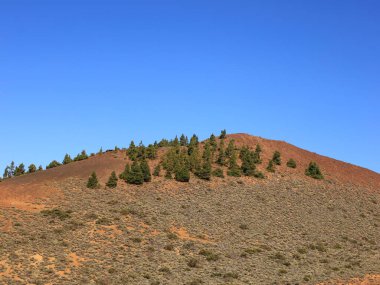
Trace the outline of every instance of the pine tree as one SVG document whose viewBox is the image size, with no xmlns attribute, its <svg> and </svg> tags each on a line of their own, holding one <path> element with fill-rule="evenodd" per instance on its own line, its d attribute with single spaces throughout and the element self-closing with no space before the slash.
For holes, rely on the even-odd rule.
<svg viewBox="0 0 380 285">
<path fill-rule="evenodd" d="M 88 158 L 88 156 L 85 150 L 84 150 L 74 158 L 74 161 L 79 161 L 84 160 Z"/>
<path fill-rule="evenodd" d="M 275 165 L 281 165 L 281 155 L 279 151 L 275 151 L 273 155 L 273 156 L 272 160 Z"/>
<path fill-rule="evenodd" d="M 199 140 L 198 142 L 198 138 L 195 134 L 191 137 L 190 142 L 188 146 L 188 154 L 191 155 L 194 150 L 194 149 L 198 148 Z"/>
<path fill-rule="evenodd" d="M 274 160 L 269 160 L 268 165 L 266 169 L 268 172 L 275 172 L 275 167 L 273 161 Z"/>
<path fill-rule="evenodd" d="M 97 176 L 95 172 L 92 172 L 92 173 L 88 180 L 87 184 L 87 188 L 94 189 L 99 188 L 99 184 Z"/>
<path fill-rule="evenodd" d="M 197 177 L 206 180 L 210 180 L 211 178 L 211 162 L 206 160 L 204 160 L 202 164 L 202 167 L 195 172 L 197 173 L 195 173 Z"/>
<path fill-rule="evenodd" d="M 255 164 L 260 164 L 262 162 L 261 155 L 262 150 L 260 145 L 258 144 L 257 143 L 256 148 L 253 156 L 253 160 Z"/>
<path fill-rule="evenodd" d="M 187 146 L 188 144 L 188 140 L 187 135 L 186 137 L 183 133 L 180 137 L 180 145 L 183 146 Z"/>
<path fill-rule="evenodd" d="M 146 160 L 144 159 L 143 159 L 140 164 L 141 170 L 143 174 L 144 180 L 144 182 L 150 182 L 151 180 L 151 175 L 150 168 Z"/>
<path fill-rule="evenodd" d="M 223 139 L 226 138 L 226 130 L 224 130 L 226 129 L 222 130 L 220 135 L 219 138 L 219 139 Z"/>
<path fill-rule="evenodd" d="M 107 187 L 111 188 L 115 188 L 117 187 L 117 183 L 118 179 L 116 175 L 115 171 L 113 171 L 110 176 L 107 183 L 106 184 Z"/>
<path fill-rule="evenodd" d="M 151 144 L 150 143 L 146 149 L 146 156 L 147 158 L 152 160 L 156 158 L 157 156 L 157 146 L 155 146 Z"/>
<path fill-rule="evenodd" d="M 224 139 L 222 139 L 221 141 L 220 139 L 219 152 L 218 157 L 216 162 L 220 165 L 223 166 L 226 164 L 226 156 L 224 146 Z"/>
<path fill-rule="evenodd" d="M 19 176 L 24 174 L 25 172 L 25 166 L 22 162 L 20 165 L 15 168 L 14 176 Z"/>
<path fill-rule="evenodd" d="M 43 171 L 43 168 L 41 164 L 38 168 L 38 171 Z"/>
<path fill-rule="evenodd" d="M 127 183 L 132 184 L 140 185 L 143 184 L 144 180 L 144 176 L 140 165 L 137 161 L 134 161 L 132 165 L 129 173 L 127 177 Z"/>
<path fill-rule="evenodd" d="M 60 166 L 62 164 L 58 162 L 59 161 L 54 160 L 53 161 L 49 163 L 50 164 L 46 166 L 46 169 L 48 169 Z"/>
<path fill-rule="evenodd" d="M 244 147 L 241 149 L 240 156 L 242 163 L 241 167 L 242 173 L 246 176 L 254 176 L 256 171 L 256 166 L 254 162 L 253 157 L 254 153 L 250 151 L 247 147 Z"/>
<path fill-rule="evenodd" d="M 12 176 L 10 174 L 10 167 L 8 166 L 7 165 L 4 171 L 3 178 L 4 179 L 11 178 Z"/>
<path fill-rule="evenodd" d="M 179 140 L 177 136 L 176 136 L 174 140 L 171 142 L 171 146 L 176 147 L 180 146 Z"/>
<path fill-rule="evenodd" d="M 157 177 L 161 176 L 160 175 L 161 167 L 159 163 L 154 169 L 153 175 Z"/>
<path fill-rule="evenodd" d="M 211 147 L 211 151 L 214 152 L 215 152 L 217 148 L 217 144 L 215 135 L 213 134 L 212 133 L 209 139 L 209 142 Z"/>
<path fill-rule="evenodd" d="M 64 157 L 64 159 L 62 163 L 64 164 L 68 164 L 72 162 L 72 160 L 69 154 L 66 154 Z"/>
<path fill-rule="evenodd" d="M 235 140 L 230 140 L 226 150 L 226 157 L 228 157 L 230 159 L 235 150 L 234 141 Z"/>
<path fill-rule="evenodd" d="M 125 166 L 125 168 L 123 172 L 119 175 L 119 178 L 125 181 L 127 181 L 127 178 L 130 172 L 130 166 L 128 162 Z"/>
<path fill-rule="evenodd" d="M 190 155 L 189 158 L 189 167 L 192 172 L 195 173 L 200 169 L 201 165 L 201 159 L 199 151 L 199 148 L 197 144 L 192 150 Z"/>
<path fill-rule="evenodd" d="M 138 152 L 134 142 L 133 139 L 130 143 L 129 147 L 127 151 L 127 154 L 129 158 L 133 161 L 135 160 L 137 156 L 137 152 Z"/>
<path fill-rule="evenodd" d="M 204 146 L 204 149 L 202 157 L 205 161 L 210 162 L 211 162 L 212 155 L 211 146 L 209 142 L 206 142 Z"/>
<path fill-rule="evenodd" d="M 190 179 L 190 172 L 188 168 L 184 165 L 180 165 L 182 166 L 178 166 L 175 172 L 175 180 L 181 182 L 188 182 Z"/>
<path fill-rule="evenodd" d="M 291 159 L 288 160 L 287 165 L 288 167 L 292 168 L 296 168 L 297 165 L 295 160 L 291 158 Z"/>
<path fill-rule="evenodd" d="M 232 152 L 229 163 L 229 167 L 227 173 L 228 176 L 240 177 L 241 175 L 241 171 L 238 165 L 237 164 L 237 160 L 236 153 L 237 152 L 233 151 Z"/>
<path fill-rule="evenodd" d="M 305 173 L 306 175 L 311 177 L 315 179 L 323 179 L 324 177 L 322 173 L 319 168 L 319 167 L 316 162 L 310 162 L 308 167 L 305 171 Z"/>
<path fill-rule="evenodd" d="M 144 159 L 145 157 L 146 149 L 143 143 L 141 142 L 143 141 L 140 141 L 139 146 L 137 148 L 137 158 L 140 159 Z"/>
<path fill-rule="evenodd" d="M 98 152 L 98 155 L 102 155 L 103 154 L 103 150 L 102 147 L 101 147 Z"/>
<path fill-rule="evenodd" d="M 37 169 L 35 165 L 34 164 L 30 164 L 28 168 L 28 173 L 33 173 L 37 171 Z"/>
</svg>

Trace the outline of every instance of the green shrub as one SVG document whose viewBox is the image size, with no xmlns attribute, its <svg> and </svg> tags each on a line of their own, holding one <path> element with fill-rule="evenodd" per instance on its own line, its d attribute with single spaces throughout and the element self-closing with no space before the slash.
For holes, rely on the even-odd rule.
<svg viewBox="0 0 380 285">
<path fill-rule="evenodd" d="M 236 157 L 236 152 L 233 150 L 230 157 L 229 166 L 227 173 L 228 176 L 239 177 L 241 177 L 241 171 L 238 165 L 237 166 Z"/>
<path fill-rule="evenodd" d="M 74 158 L 74 161 L 79 161 L 84 160 L 88 158 L 88 156 L 85 150 L 84 150 Z"/>
<path fill-rule="evenodd" d="M 99 188 L 99 184 L 97 176 L 95 172 L 92 172 L 92 173 L 88 180 L 87 184 L 87 188 L 94 189 Z"/>
<path fill-rule="evenodd" d="M 226 130 L 224 130 L 226 129 L 222 130 L 220 134 L 219 139 L 224 139 L 226 136 Z"/>
<path fill-rule="evenodd" d="M 118 179 L 114 170 L 111 174 L 111 176 L 109 178 L 107 183 L 106 184 L 107 187 L 111 188 L 115 188 L 117 187 L 117 183 Z"/>
<path fill-rule="evenodd" d="M 323 179 L 324 177 L 319 168 L 319 167 L 316 162 L 310 162 L 308 167 L 305 171 L 305 173 L 306 175 L 311 177 L 315 179 Z"/>
<path fill-rule="evenodd" d="M 25 174 L 25 166 L 22 162 L 20 165 L 16 167 L 14 172 L 14 176 L 19 176 Z"/>
<path fill-rule="evenodd" d="M 296 166 L 296 161 L 295 160 L 291 158 L 292 159 L 289 159 L 286 165 L 291 168 L 296 168 L 297 164 Z"/>
</svg>

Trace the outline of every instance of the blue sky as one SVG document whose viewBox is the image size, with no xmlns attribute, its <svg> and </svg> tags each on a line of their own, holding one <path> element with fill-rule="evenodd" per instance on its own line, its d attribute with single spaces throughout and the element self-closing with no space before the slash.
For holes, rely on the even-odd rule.
<svg viewBox="0 0 380 285">
<path fill-rule="evenodd" d="M 272 139 L 284 140 L 303 148 L 380 172 L 380 111 L 380 2 L 376 0 L 306 1 L 301 0 L 277 1 L 212 1 L 145 0 L 125 1 L 0 1 L 0 173 L 10 161 L 47 165 L 53 159 L 62 160 L 65 152 L 74 155 L 84 149 L 90 152 L 117 146 L 127 146 L 132 139 L 149 143 L 164 137 L 169 138 L 182 133 L 189 135 L 195 133 L 204 138 L 225 128 L 229 133 L 244 132 Z"/>
</svg>

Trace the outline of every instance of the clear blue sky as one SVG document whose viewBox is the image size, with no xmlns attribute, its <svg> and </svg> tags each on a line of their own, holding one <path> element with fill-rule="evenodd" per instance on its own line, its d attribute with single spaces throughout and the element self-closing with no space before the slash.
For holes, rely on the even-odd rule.
<svg viewBox="0 0 380 285">
<path fill-rule="evenodd" d="M 11 161 L 45 165 L 53 159 L 62 160 L 65 152 L 74 155 L 84 149 L 90 152 L 117 146 L 127 146 L 132 139 L 149 143 L 164 137 L 171 138 L 183 132 L 188 135 L 197 134 L 202 138 L 226 128 L 228 132 L 244 132 L 272 139 L 284 140 L 306 149 L 380 172 L 380 2 L 376 0 L 338 1 L 322 0 L 256 1 L 222 0 L 182 1 L 178 0 L 92 1 L 0 1 L 0 172 Z"/>
</svg>

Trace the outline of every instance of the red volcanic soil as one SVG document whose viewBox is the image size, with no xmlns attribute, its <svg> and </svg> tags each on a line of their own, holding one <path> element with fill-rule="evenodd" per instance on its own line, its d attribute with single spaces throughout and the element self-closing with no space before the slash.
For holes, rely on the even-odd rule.
<svg viewBox="0 0 380 285">
<path fill-rule="evenodd" d="M 307 180 L 314 183 L 313 179 L 305 176 L 304 171 L 311 160 L 317 162 L 325 176 L 325 180 L 349 186 L 357 186 L 376 191 L 380 188 L 380 174 L 360 167 L 310 152 L 290 144 L 283 141 L 269 140 L 245 134 L 233 134 L 227 136 L 227 141 L 234 138 L 236 147 L 248 146 L 253 150 L 258 143 L 262 148 L 263 163 L 258 169 L 264 171 L 266 165 L 275 150 L 281 151 L 282 165 L 277 167 L 276 172 L 286 176 Z M 29 204 L 41 199 L 46 199 L 53 195 L 59 195 L 59 191 L 54 187 L 54 183 L 58 182 L 70 177 L 87 178 L 95 170 L 101 182 L 105 183 L 111 172 L 115 170 L 118 174 L 122 171 L 128 159 L 123 151 L 116 152 L 108 152 L 101 155 L 97 155 L 85 160 L 31 174 L 26 175 L 3 181 L 0 185 L 0 206 L 12 206 L 25 209 L 30 208 Z M 286 161 L 290 158 L 296 159 L 297 165 L 297 169 L 292 169 L 286 167 Z M 166 150 L 162 147 L 157 154 L 159 158 L 154 161 L 150 161 L 151 167 L 158 163 Z M 271 179 L 272 174 L 268 174 L 268 179 Z"/>
</svg>

